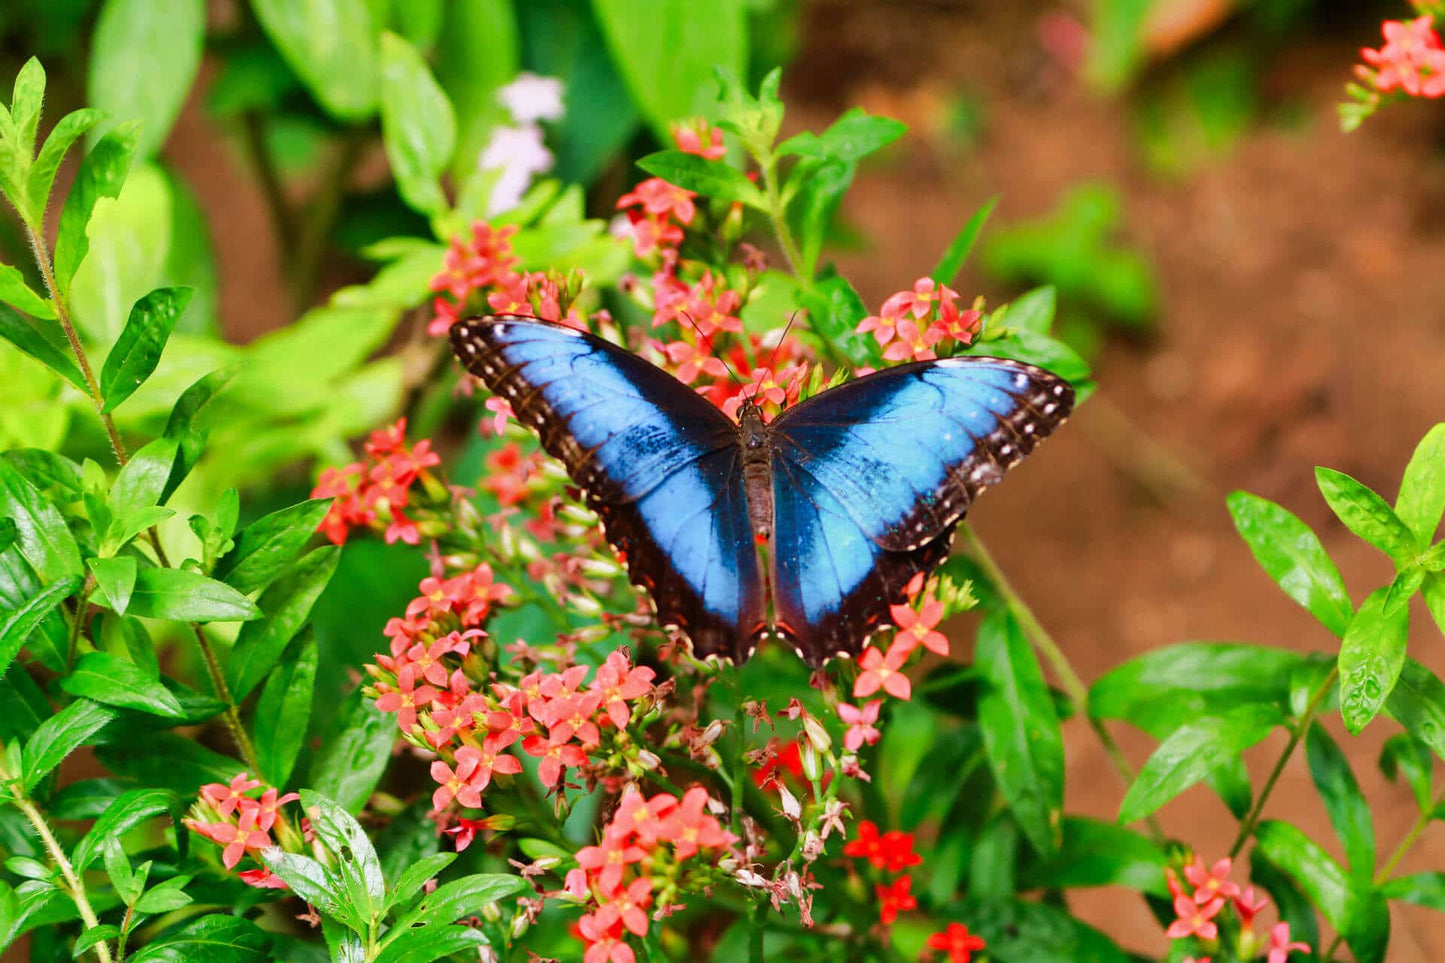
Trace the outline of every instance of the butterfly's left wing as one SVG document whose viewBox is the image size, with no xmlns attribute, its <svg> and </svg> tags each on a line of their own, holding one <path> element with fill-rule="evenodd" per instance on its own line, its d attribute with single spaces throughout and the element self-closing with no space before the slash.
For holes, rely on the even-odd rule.
<svg viewBox="0 0 1445 963">
<path fill-rule="evenodd" d="M 888 615 L 888 607 L 903 600 L 905 586 L 916 573 L 930 570 L 947 557 L 953 528 L 981 491 L 993 484 L 1064 420 L 1073 406 L 1073 390 L 1065 380 L 1043 369 L 1005 359 L 969 357 L 903 365 L 877 372 L 817 395 L 780 415 L 772 424 L 774 488 L 774 619 L 813 664 L 835 655 L 855 655 Z"/>
</svg>

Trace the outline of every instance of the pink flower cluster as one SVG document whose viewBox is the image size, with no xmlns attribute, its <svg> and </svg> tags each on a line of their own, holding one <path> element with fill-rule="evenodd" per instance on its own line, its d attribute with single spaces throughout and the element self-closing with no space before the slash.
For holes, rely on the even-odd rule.
<svg viewBox="0 0 1445 963">
<path fill-rule="evenodd" d="M 915 650 L 921 647 L 945 657 L 949 654 L 949 640 L 936 628 L 945 613 L 945 605 L 930 592 L 922 592 L 923 580 L 920 574 L 909 587 L 909 593 L 913 598 L 912 604 L 891 606 L 890 613 L 897 631 L 885 654 L 876 646 L 869 646 L 859 659 L 860 672 L 854 683 L 853 697 L 862 699 L 880 690 L 905 701 L 911 698 L 911 684 L 902 667 Z"/>
<path fill-rule="evenodd" d="M 1181 883 L 1172 869 L 1166 869 L 1166 878 L 1173 900 L 1177 919 L 1167 928 L 1166 935 L 1172 939 L 1196 938 L 1209 942 L 1218 939 L 1220 929 L 1214 919 L 1231 904 L 1239 920 L 1239 956 L 1246 959 L 1253 958 L 1257 947 L 1254 923 L 1257 914 L 1268 905 L 1268 900 L 1256 892 L 1252 886 L 1242 888 L 1228 878 L 1233 862 L 1225 857 L 1209 867 L 1197 856 L 1183 871 L 1187 885 Z M 1267 963 L 1285 963 L 1292 951 L 1311 952 L 1307 944 L 1291 941 L 1289 923 L 1281 921 L 1270 932 Z M 1193 963 L 1209 963 L 1209 957 L 1203 957 Z"/>
<path fill-rule="evenodd" d="M 402 541 L 412 545 L 419 544 L 421 533 L 416 523 L 402 511 L 410 505 L 413 483 L 431 481 L 427 469 L 440 464 L 440 458 L 431 448 L 431 441 L 423 439 L 408 449 L 404 439 L 406 419 L 402 418 L 389 427 L 373 432 L 364 447 L 366 460 L 323 470 L 311 497 L 334 499 L 319 528 L 335 544 L 344 544 L 352 528 L 362 527 L 382 529 L 387 543 Z"/>
<path fill-rule="evenodd" d="M 649 929 L 648 909 L 659 892 L 676 893 L 690 862 L 706 866 L 714 862 L 718 854 L 739 840 L 707 812 L 711 801 L 704 787 L 692 787 L 679 797 L 665 792 L 646 799 L 635 787 L 625 793 L 597 845 L 582 848 L 576 855 L 578 867 L 567 874 L 564 890 L 576 898 L 592 902 L 596 907 L 577 921 L 577 932 L 587 945 L 583 963 L 634 963 L 635 953 L 626 941 L 628 934 L 644 937 Z"/>
<path fill-rule="evenodd" d="M 529 273 L 515 270 L 518 260 L 513 251 L 511 239 L 518 229 L 515 224 L 497 228 L 483 220 L 472 225 L 471 237 L 454 237 L 444 258 L 443 269 L 431 278 L 430 289 L 438 294 L 433 301 L 433 317 L 426 331 L 433 336 L 444 335 L 454 323 L 474 310 L 541 318 L 583 328 L 583 323 L 570 304 L 573 294 L 558 276 L 550 273 Z"/>
<path fill-rule="evenodd" d="M 223 847 L 222 860 L 226 869 L 234 869 L 245 855 L 250 855 L 254 860 L 262 849 L 276 845 L 271 836 L 282 806 L 300 798 L 296 793 L 278 795 L 277 789 L 268 787 L 257 800 L 247 794 L 263 785 L 246 772 L 234 777 L 229 784 L 215 783 L 203 785 L 193 811 L 196 815 L 182 820 L 191 830 Z M 239 877 L 249 885 L 260 888 L 286 889 L 286 885 L 268 869 L 261 867 L 239 872 Z"/>
<path fill-rule="evenodd" d="M 1359 68 L 1365 80 L 1381 93 L 1399 90 L 1413 97 L 1434 98 L 1445 96 L 1445 52 L 1439 34 L 1434 30 L 1432 17 L 1427 14 L 1406 22 L 1386 21 L 1381 25 L 1385 43 L 1380 49 L 1363 48 L 1360 55 L 1368 66 Z"/>
<path fill-rule="evenodd" d="M 894 362 L 932 360 L 937 357 L 935 349 L 941 342 L 952 341 L 965 345 L 970 344 L 981 328 L 982 311 L 976 309 L 960 310 L 957 304 L 958 292 L 927 277 L 917 279 L 912 289 L 898 292 L 886 299 L 878 314 L 864 318 L 857 327 L 857 333 L 872 333 L 879 345 L 884 347 L 884 358 Z"/>
</svg>

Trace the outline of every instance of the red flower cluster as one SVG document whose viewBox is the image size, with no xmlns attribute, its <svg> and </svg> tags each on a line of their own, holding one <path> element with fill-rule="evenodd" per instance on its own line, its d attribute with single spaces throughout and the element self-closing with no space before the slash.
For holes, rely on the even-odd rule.
<svg viewBox="0 0 1445 963">
<path fill-rule="evenodd" d="M 1445 96 L 1445 52 L 1439 35 L 1433 28 L 1431 15 L 1426 14 L 1408 22 L 1386 21 L 1381 25 L 1385 43 L 1380 49 L 1364 48 L 1360 54 L 1368 66 L 1358 68 L 1361 75 L 1376 90 L 1384 94 L 1398 89 L 1414 97 L 1435 98 Z"/>
<path fill-rule="evenodd" d="M 656 252 L 662 253 L 664 262 L 670 261 L 675 265 L 676 251 L 684 239 L 683 228 L 691 224 L 696 214 L 695 193 L 672 184 L 661 178 L 650 178 L 640 183 L 630 192 L 620 197 L 615 207 L 626 212 L 636 255 L 646 257 Z M 705 121 L 695 120 L 688 123 L 673 126 L 673 135 L 680 150 L 714 160 L 725 156 L 721 130 L 711 129 Z"/>
<path fill-rule="evenodd" d="M 869 646 L 859 659 L 860 672 L 855 681 L 853 694 L 854 698 L 864 698 L 880 690 L 903 700 L 911 699 L 911 683 L 902 670 L 910 655 L 920 646 L 946 658 L 950 650 L 947 638 L 935 629 L 945 615 L 945 605 L 930 592 L 920 594 L 924 579 L 916 577 L 909 587 L 912 604 L 891 606 L 890 613 L 897 631 L 886 653 L 875 646 Z"/>
<path fill-rule="evenodd" d="M 258 800 L 246 795 L 263 784 L 242 772 L 228 784 L 214 783 L 201 786 L 199 799 L 193 809 L 198 818 L 185 818 L 183 823 L 197 833 L 223 847 L 222 860 L 227 869 L 233 869 L 247 853 L 255 858 L 262 849 L 276 845 L 270 834 L 277 821 L 281 805 L 300 799 L 294 792 L 279 796 L 275 788 L 267 788 Z M 240 879 L 253 887 L 285 889 L 286 885 L 268 869 L 262 867 L 239 872 Z"/>
<path fill-rule="evenodd" d="M 1166 869 L 1166 878 L 1173 900 L 1177 918 L 1168 928 L 1165 934 L 1172 939 L 1197 938 L 1211 942 L 1219 937 L 1219 927 L 1214 919 L 1228 906 L 1232 906 L 1240 922 L 1238 954 L 1241 958 L 1254 959 L 1258 945 L 1254 927 L 1255 916 L 1269 904 L 1252 886 L 1242 888 L 1228 878 L 1233 862 L 1227 858 L 1219 860 L 1211 867 L 1207 867 L 1198 855 L 1183 871 L 1186 885 L 1182 884 L 1172 869 Z M 1271 929 L 1267 963 L 1286 963 L 1291 951 L 1310 952 L 1307 944 L 1290 941 L 1290 928 L 1288 922 L 1279 922 Z M 1195 963 L 1208 963 L 1208 958 L 1202 958 Z"/>
<path fill-rule="evenodd" d="M 647 909 L 659 892 L 676 893 L 694 856 L 710 866 L 717 853 L 739 840 L 706 811 L 710 802 L 706 789 L 693 786 L 680 798 L 664 792 L 647 799 L 634 788 L 624 794 L 610 823 L 604 828 L 599 845 L 585 847 L 576 854 L 578 867 L 567 874 L 564 890 L 580 900 L 595 900 L 596 908 L 578 921 L 577 932 L 587 944 L 583 963 L 634 963 L 635 953 L 626 943 L 627 935 L 645 936 L 650 925 Z"/>
<path fill-rule="evenodd" d="M 514 270 L 519 261 L 513 251 L 511 239 L 518 229 L 515 224 L 497 228 L 483 220 L 473 224 L 470 238 L 460 237 L 453 239 L 444 258 L 443 269 L 430 279 L 430 289 L 439 295 L 433 299 L 433 317 L 426 331 L 433 336 L 445 335 L 452 325 L 473 310 L 481 310 L 480 298 L 491 312 L 540 318 L 568 324 L 580 328 L 585 326 L 570 305 L 573 294 L 562 280 L 553 273 L 528 273 Z"/>
<path fill-rule="evenodd" d="M 426 470 L 440 463 L 440 457 L 431 450 L 431 441 L 423 439 L 408 449 L 404 440 L 406 419 L 402 418 L 389 427 L 373 432 L 364 448 L 367 457 L 365 461 L 325 469 L 312 492 L 314 498 L 330 497 L 334 500 L 319 528 L 335 544 L 344 544 L 353 526 L 383 529 L 386 542 L 402 541 L 412 545 L 418 544 L 421 535 L 416 522 L 401 511 L 410 504 L 413 484 L 419 480 L 437 491 L 430 494 L 445 494 Z"/>
<path fill-rule="evenodd" d="M 930 935 L 925 945 L 930 949 L 946 953 L 951 963 L 969 963 L 973 951 L 984 949 L 986 944 L 982 938 L 969 932 L 965 925 L 957 922 L 950 924 L 943 932 Z M 1200 963 L 1208 963 L 1207 960 Z"/>
<path fill-rule="evenodd" d="M 958 292 L 925 277 L 917 280 L 912 289 L 899 292 L 885 300 L 878 315 L 866 317 L 857 327 L 857 333 L 872 333 L 880 346 L 884 346 L 884 357 L 890 361 L 933 360 L 938 356 L 934 349 L 942 342 L 950 340 L 965 345 L 970 343 L 980 330 L 982 313 L 979 309 L 960 310 L 957 305 Z"/>
<path fill-rule="evenodd" d="M 857 836 L 843 847 L 843 855 L 867 860 L 876 871 L 899 875 L 890 881 L 875 883 L 874 890 L 879 903 L 880 924 L 891 927 L 901 913 L 918 908 L 918 901 L 911 891 L 912 880 L 905 871 L 922 862 L 922 857 L 915 851 L 913 834 L 895 830 L 880 833 L 875 823 L 865 820 L 858 823 Z M 968 963 L 972 951 L 984 948 L 985 944 L 981 938 L 968 933 L 967 927 L 959 923 L 951 923 L 945 931 L 930 936 L 927 942 L 929 948 L 945 952 L 954 963 Z"/>
</svg>

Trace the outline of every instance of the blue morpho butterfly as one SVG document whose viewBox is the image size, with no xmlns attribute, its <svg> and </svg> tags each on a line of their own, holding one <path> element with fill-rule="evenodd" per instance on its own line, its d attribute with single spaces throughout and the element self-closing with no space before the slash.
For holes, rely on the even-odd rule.
<svg viewBox="0 0 1445 963">
<path fill-rule="evenodd" d="M 504 316 L 463 320 L 450 329 L 452 348 L 468 370 L 510 403 L 519 420 L 539 432 L 542 448 L 562 461 L 603 523 L 605 536 L 626 562 L 632 582 L 649 590 L 661 622 L 688 637 L 696 657 L 746 658 L 769 631 L 783 636 L 814 667 L 834 656 L 857 656 L 916 574 L 929 571 L 948 556 L 953 529 L 980 492 L 997 481 L 1070 413 L 1075 393 L 1065 380 L 1041 368 L 1005 359 L 969 356 L 899 365 L 841 384 L 785 410 L 769 424 L 749 400 L 741 404 L 738 423 L 653 363 L 595 336 L 554 323 Z M 759 562 L 758 539 L 767 541 L 770 572 Z"/>
</svg>

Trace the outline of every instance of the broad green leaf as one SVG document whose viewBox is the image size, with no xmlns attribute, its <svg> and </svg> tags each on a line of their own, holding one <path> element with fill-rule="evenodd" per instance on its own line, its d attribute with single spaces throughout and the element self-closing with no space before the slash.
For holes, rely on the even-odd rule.
<svg viewBox="0 0 1445 963">
<path fill-rule="evenodd" d="M 160 568 L 143 568 L 138 572 L 128 612 L 134 616 L 181 621 L 205 622 L 216 621 L 244 621 L 259 618 L 261 614 L 255 603 L 226 584 L 188 570 Z"/>
<path fill-rule="evenodd" d="M 737 76 L 745 74 L 748 63 L 747 9 L 742 0 L 713 0 L 704 17 L 690 0 L 658 0 L 643 7 L 629 0 L 592 0 L 592 7 L 612 55 L 612 61 L 622 75 L 634 99 L 661 142 L 670 142 L 669 124 L 697 115 L 716 117 L 714 68 L 722 68 Z"/>
<path fill-rule="evenodd" d="M 18 528 L 13 520 L 7 517 L 0 520 L 0 554 L 2 554 L 15 544 L 18 538 Z"/>
<path fill-rule="evenodd" d="M 0 460 L 0 518 L 10 518 L 16 526 L 16 547 L 25 559 L 44 580 L 55 580 L 84 574 L 79 549 L 63 517 L 51 502 L 7 462 Z"/>
<path fill-rule="evenodd" d="M 200 744 L 193 736 L 185 736 L 172 732 L 149 730 L 141 739 L 122 729 L 116 736 L 98 745 L 95 750 L 96 757 L 108 770 L 117 776 L 139 784 L 170 789 L 182 799 L 193 799 L 199 785 L 212 782 L 227 783 L 245 769 L 245 764 Z"/>
<path fill-rule="evenodd" d="M 1165 851 L 1141 834 L 1115 824 L 1082 817 L 1065 817 L 1062 824 L 1062 845 L 1055 856 L 1032 867 L 1022 888 L 1070 888 L 1118 885 L 1156 896 L 1167 896 L 1168 892 L 1164 871 L 1169 859 Z"/>
<path fill-rule="evenodd" d="M 1022 830 L 1037 851 L 1048 856 L 1059 847 L 1059 821 L 1063 803 L 1064 759 L 1061 731 L 1054 704 L 1032 649 L 1015 620 L 1004 610 L 985 618 L 978 632 L 975 661 L 987 684 L 979 696 L 978 717 L 986 752 L 1000 791 Z"/>
<path fill-rule="evenodd" d="M 421 213 L 438 214 L 447 208 L 447 199 L 441 188 L 440 177 L 447 168 L 456 146 L 456 120 L 450 101 L 433 76 L 424 59 L 410 43 L 389 31 L 382 31 L 380 48 L 381 90 L 380 106 L 384 147 L 399 191 L 408 205 Z"/>
<path fill-rule="evenodd" d="M 61 680 L 61 687 L 70 694 L 88 698 L 110 706 L 133 709 L 157 716 L 176 718 L 184 714 L 175 696 L 158 681 L 133 663 L 105 652 L 85 653 L 77 662 L 71 673 Z"/>
<path fill-rule="evenodd" d="M 340 881 L 327 867 L 309 856 L 287 853 L 276 847 L 261 851 L 261 861 L 273 872 L 282 878 L 297 895 L 327 915 L 355 924 L 353 929 L 364 929 L 365 922 L 350 904 Z"/>
<path fill-rule="evenodd" d="M 87 567 L 94 578 L 102 596 L 102 599 L 91 599 L 99 604 L 106 604 L 119 615 L 124 615 L 128 607 L 138 571 L 135 557 L 126 555 L 107 558 L 95 557 L 87 559 Z"/>
<path fill-rule="evenodd" d="M 1393 782 L 1402 776 L 1415 798 L 1418 811 L 1423 815 L 1431 813 L 1435 805 L 1433 786 L 1434 757 L 1430 747 L 1423 741 L 1408 732 L 1401 732 L 1387 739 L 1381 751 L 1378 763 L 1381 773 Z"/>
<path fill-rule="evenodd" d="M 952 240 L 930 275 L 936 283 L 943 285 L 953 285 L 971 253 L 987 221 L 998 203 L 998 197 L 994 196 L 987 201 L 970 219 Z"/>
<path fill-rule="evenodd" d="M 457 858 L 457 854 L 452 852 L 439 852 L 428 855 L 408 864 L 387 889 L 386 908 L 408 902 L 421 892 L 424 885 L 439 874 Z"/>
<path fill-rule="evenodd" d="M 46 209 L 57 170 L 64 156 L 74 142 L 103 118 L 104 110 L 92 108 L 84 108 L 69 113 L 58 122 L 47 137 L 31 169 L 27 183 L 28 201 L 33 211 L 43 214 Z M 53 317 L 53 313 L 41 316 Z"/>
<path fill-rule="evenodd" d="M 87 385 L 72 355 L 35 327 L 29 320 L 6 304 L 0 304 L 0 336 L 68 381 L 83 392 L 87 391 Z"/>
<path fill-rule="evenodd" d="M 367 801 L 390 760 L 391 750 L 398 737 L 395 718 L 379 710 L 357 688 L 337 712 L 338 726 L 322 744 L 322 748 L 313 758 L 309 775 L 303 784 L 308 785 L 316 792 L 334 800 L 348 812 L 357 813 Z"/>
<path fill-rule="evenodd" d="M 870 365 L 876 366 L 882 362 L 881 348 L 872 336 L 856 334 L 856 327 L 869 313 L 861 297 L 844 277 L 831 277 L 799 290 L 798 303 L 808 314 L 808 327 L 814 335 L 827 341 L 857 366 Z"/>
<path fill-rule="evenodd" d="M 1093 6 L 1088 57 L 1085 66 L 1085 75 L 1091 84 L 1105 92 L 1113 92 L 1126 85 L 1145 62 L 1144 26 L 1149 15 L 1155 9 L 1153 0 L 1101 0 Z"/>
<path fill-rule="evenodd" d="M 1237 490 L 1228 497 L 1227 504 L 1237 529 L 1261 566 L 1289 596 L 1304 607 L 1333 633 L 1342 637 L 1352 618 L 1354 610 L 1340 573 L 1311 529 L 1295 515 L 1269 500 Z"/>
<path fill-rule="evenodd" d="M 340 121 L 353 122 L 366 119 L 375 111 L 378 91 L 377 30 L 367 0 L 253 0 L 252 7 L 259 21 L 284 58 L 325 110 Z"/>
<path fill-rule="evenodd" d="M 238 590 L 247 593 L 267 586 L 290 565 L 301 548 L 314 536 L 332 501 L 326 498 L 304 501 L 269 514 L 253 522 L 238 534 L 234 548 L 219 560 L 212 574 Z"/>
<path fill-rule="evenodd" d="M 1317 467 L 1315 473 L 1319 488 L 1326 501 L 1337 516 L 1352 532 L 1388 555 L 1399 565 L 1407 564 L 1418 554 L 1414 534 L 1379 495 L 1350 476 L 1332 469 Z"/>
<path fill-rule="evenodd" d="M 1365 600 L 1346 631 L 1339 654 L 1341 715 L 1351 733 L 1358 734 L 1381 709 L 1394 688 L 1404 664 L 1409 627 L 1409 609 L 1404 606 L 1387 615 L 1383 605 L 1389 589 L 1378 589 Z"/>
<path fill-rule="evenodd" d="M 104 412 L 111 412 L 135 391 L 155 369 L 168 339 L 193 292 L 188 288 L 171 287 L 156 289 L 134 304 L 125 327 L 107 357 L 100 375 L 101 390 L 105 400 Z"/>
<path fill-rule="evenodd" d="M 313 634 L 308 631 L 302 639 L 295 656 L 285 661 L 270 673 L 257 704 L 253 727 L 261 778 L 268 784 L 279 787 L 286 785 L 306 737 L 310 718 L 318 656 L 317 646 Z"/>
<path fill-rule="evenodd" d="M 68 291 L 74 321 L 81 330 L 97 343 L 112 344 L 117 341 L 136 303 L 161 284 L 172 244 L 173 198 L 168 177 L 155 163 L 138 163 L 131 169 L 115 199 L 96 200 L 86 230 L 89 251 L 77 269 Z"/>
<path fill-rule="evenodd" d="M 118 519 L 158 504 L 164 490 L 174 462 L 178 446 L 176 440 L 162 436 L 150 442 L 134 453 L 131 458 L 118 474 L 109 494 L 108 506 Z"/>
<path fill-rule="evenodd" d="M 1261 823 L 1255 833 L 1258 850 L 1272 863 L 1291 877 L 1302 888 L 1324 917 L 1340 932 L 1360 963 L 1382 963 L 1389 932 L 1389 914 L 1383 898 L 1371 888 L 1357 889 L 1343 869 L 1322 849 L 1294 826 L 1284 822 L 1270 820 Z"/>
<path fill-rule="evenodd" d="M 789 154 L 822 160 L 834 159 L 847 164 L 854 164 L 901 138 L 908 130 L 907 125 L 897 119 L 869 115 L 862 107 L 854 107 L 842 115 L 820 135 L 807 131 L 796 135 L 778 146 L 777 153 L 780 157 Z"/>
<path fill-rule="evenodd" d="M 171 793 L 162 789 L 142 788 L 128 791 L 115 800 L 95 823 L 76 847 L 71 858 L 76 872 L 84 871 L 107 840 L 120 838 L 132 828 L 148 818 L 169 811 L 175 801 Z"/>
<path fill-rule="evenodd" d="M 1221 766 L 1224 762 L 1265 738 L 1282 717 L 1278 707 L 1246 704 L 1220 715 L 1201 717 L 1177 729 L 1156 749 L 1143 766 L 1120 806 L 1119 822 L 1128 824 L 1144 818 Z"/>
<path fill-rule="evenodd" d="M 301 803 L 307 812 L 316 835 L 335 857 L 332 873 L 340 882 L 345 898 L 352 908 L 364 921 L 376 920 L 382 911 L 385 894 L 385 880 L 379 860 L 369 838 L 356 819 L 334 802 L 310 790 L 301 790 Z"/>
<path fill-rule="evenodd" d="M 14 84 L 9 116 L 15 132 L 15 144 L 12 149 L 27 160 L 33 155 L 46 85 L 46 74 L 38 58 L 32 56 L 26 60 L 17 74 Z"/>
<path fill-rule="evenodd" d="M 1400 671 L 1398 680 L 1386 701 L 1385 710 L 1410 733 L 1430 747 L 1441 759 L 1445 759 L 1445 684 L 1421 663 L 1407 657 Z"/>
<path fill-rule="evenodd" d="M 40 725 L 32 737 L 26 742 L 23 752 L 23 776 L 27 790 L 32 788 L 48 773 L 99 730 L 117 716 L 115 710 L 84 698 L 76 700 Z"/>
<path fill-rule="evenodd" d="M 53 303 L 30 288 L 20 270 L 8 264 L 0 264 L 0 300 L 29 315 L 48 320 L 54 320 L 56 316 Z"/>
<path fill-rule="evenodd" d="M 148 159 L 162 147 L 185 101 L 200 64 L 206 25 L 205 0 L 105 0 L 95 27 L 90 50 L 87 102 L 119 121 L 140 120 L 139 157 Z"/>
<path fill-rule="evenodd" d="M 1091 370 L 1088 362 L 1072 348 L 1055 338 L 1021 327 L 1013 330 L 1006 336 L 985 341 L 976 341 L 961 353 L 968 355 L 1001 356 L 1044 367 L 1074 384 L 1079 384 L 1088 379 Z"/>
<path fill-rule="evenodd" d="M 225 670 L 235 699 L 243 699 L 272 669 L 288 644 L 305 623 L 314 605 L 334 573 L 340 556 L 340 547 L 327 545 L 316 549 L 297 562 L 292 572 L 272 585 L 262 594 L 259 603 L 263 618 L 242 628 Z"/>
<path fill-rule="evenodd" d="M 198 418 L 217 394 L 221 392 L 240 369 L 234 364 L 208 373 L 189 387 L 181 394 L 169 415 L 164 432 L 165 437 L 175 438 L 179 443 L 178 459 L 162 500 L 168 500 L 173 491 L 189 474 L 201 457 L 209 432 L 197 424 Z"/>
<path fill-rule="evenodd" d="M 97 201 L 102 197 L 114 199 L 119 196 L 132 162 L 139 139 L 139 125 L 134 121 L 113 128 L 96 142 L 83 160 L 61 211 L 54 253 L 54 272 L 58 288 L 63 292 L 68 292 L 74 274 L 87 255 L 89 246 L 88 225 Z"/>
<path fill-rule="evenodd" d="M 184 888 L 191 880 L 191 876 L 178 876 L 163 881 L 144 893 L 135 905 L 136 912 L 143 914 L 157 914 L 170 912 L 188 905 L 194 902 L 194 898 L 184 892 Z"/>
<path fill-rule="evenodd" d="M 376 963 L 426 963 L 464 952 L 477 953 L 477 947 L 487 945 L 488 941 L 484 933 L 474 929 L 446 924 L 436 924 L 426 927 L 394 932 L 395 936 L 378 955 Z"/>
<path fill-rule="evenodd" d="M 1445 509 L 1445 422 L 1434 426 L 1419 443 L 1404 473 L 1394 513 L 1414 534 L 1419 548 L 1423 549 L 1431 543 Z"/>
<path fill-rule="evenodd" d="M 1008 328 L 1026 330 L 1038 335 L 1049 335 L 1055 317 L 1057 297 L 1056 290 L 1051 286 L 1042 286 L 1025 293 L 1008 304 L 1004 317 L 1004 323 Z"/>
<path fill-rule="evenodd" d="M 78 590 L 82 580 L 73 575 L 54 582 L 17 608 L 0 614 L 0 674 L 4 673 L 26 642 L 30 635 L 47 615 L 58 608 L 64 600 Z"/>
<path fill-rule="evenodd" d="M 1306 739 L 1306 755 L 1314 782 L 1344 848 L 1351 873 L 1363 885 L 1368 885 L 1374 871 L 1376 848 L 1371 811 L 1360 789 L 1348 760 L 1328 733 L 1317 722 L 1312 724 Z"/>
<path fill-rule="evenodd" d="M 760 190 L 740 171 L 721 160 L 712 160 L 678 150 L 666 150 L 650 154 L 638 160 L 637 167 L 674 185 L 707 197 L 730 201 L 739 201 L 761 211 L 768 211 L 768 202 Z"/>
<path fill-rule="evenodd" d="M 1188 642 L 1150 651 L 1111 670 L 1095 682 L 1089 693 L 1089 713 L 1096 718 L 1118 718 L 1137 723 L 1139 709 L 1164 698 L 1183 702 L 1188 695 L 1202 695 L 1222 704 L 1270 701 L 1281 701 L 1288 694 L 1290 673 L 1305 660 L 1298 652 L 1250 644 L 1219 642 Z"/>
<path fill-rule="evenodd" d="M 272 937 L 248 919 L 223 913 L 209 913 L 193 920 L 174 930 L 169 930 L 127 958 L 132 963 L 261 963 L 274 959 L 270 951 Z"/>
<path fill-rule="evenodd" d="M 1445 913 L 1445 872 L 1422 872 L 1414 875 L 1392 878 L 1381 887 L 1381 894 L 1387 899 L 1403 901 Z"/>
<path fill-rule="evenodd" d="M 531 11 L 531 4 L 517 9 L 510 0 L 454 0 L 446 5 L 445 20 L 437 46 L 436 75 L 455 111 L 458 127 L 458 142 L 451 173 L 459 182 L 477 170 L 476 162 L 495 126 L 506 121 L 506 110 L 497 99 L 498 88 L 514 79 L 519 68 L 519 32 L 517 18 Z M 532 35 L 533 51 L 539 60 L 530 67 L 540 74 L 559 77 L 566 83 L 568 115 L 564 131 L 574 125 L 579 107 L 601 87 L 605 93 L 622 82 L 609 76 L 610 83 L 599 84 L 594 76 L 586 86 L 573 85 L 555 63 L 550 62 L 539 52 L 577 39 L 577 32 L 560 27 L 554 14 L 543 22 L 558 29 L 538 31 Z M 605 129 L 612 125 L 627 129 L 636 123 L 614 112 L 605 118 L 591 118 Z M 608 64 L 600 36 L 591 45 L 601 63 Z M 549 139 L 561 162 L 566 157 L 566 144 Z M 631 103 L 623 92 L 623 102 L 630 112 Z M 542 15 L 553 14 L 550 7 Z"/>
<path fill-rule="evenodd" d="M 418 906 L 397 921 L 397 927 L 453 922 L 459 918 L 479 912 L 481 908 L 529 888 L 528 883 L 519 876 L 504 874 L 475 874 L 445 883 L 423 898 Z"/>
</svg>

